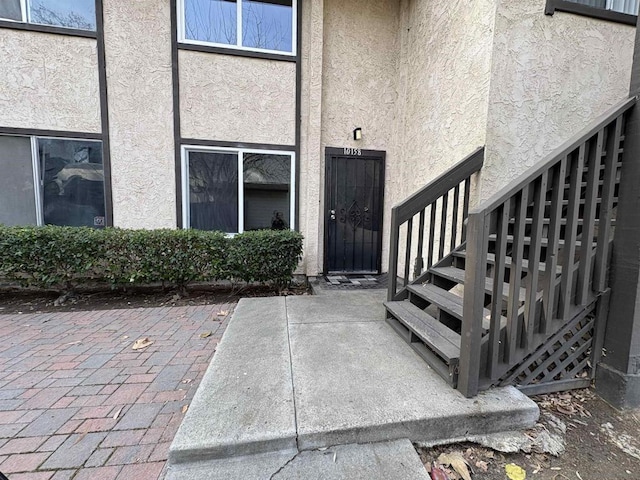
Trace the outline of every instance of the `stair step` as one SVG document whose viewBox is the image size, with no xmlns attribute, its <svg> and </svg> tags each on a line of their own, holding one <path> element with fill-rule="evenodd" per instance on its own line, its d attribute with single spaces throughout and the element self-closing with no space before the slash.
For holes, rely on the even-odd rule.
<svg viewBox="0 0 640 480">
<path fill-rule="evenodd" d="M 416 306 L 408 301 L 393 301 L 384 304 L 388 311 L 397 319 L 407 327 L 419 338 L 440 356 L 448 364 L 457 364 L 460 354 L 460 347 L 461 339 L 459 335 Z"/>
<path fill-rule="evenodd" d="M 548 246 L 548 238 L 540 238 L 540 244 L 543 248 Z M 495 242 L 497 238 L 497 234 L 490 234 L 488 238 L 490 242 Z M 511 235 L 507 235 L 507 244 L 513 244 L 514 237 Z M 531 245 L 531 237 L 524 237 L 524 245 Z M 559 246 L 564 246 L 565 242 L 562 238 L 559 241 Z M 581 240 L 577 240 L 574 244 L 579 247 L 581 246 Z M 591 244 L 595 248 L 597 245 L 596 241 Z"/>
<path fill-rule="evenodd" d="M 450 266 L 448 267 L 432 267 L 429 271 L 436 275 L 463 285 L 465 280 L 465 270 Z M 485 292 L 489 294 L 493 293 L 493 279 L 487 277 L 485 280 Z M 503 283 L 503 299 L 508 299 L 509 295 L 509 283 Z M 524 302 L 526 297 L 526 289 L 521 288 L 519 301 Z"/>
<path fill-rule="evenodd" d="M 466 250 L 460 250 L 452 252 L 453 256 L 466 259 Z M 487 263 L 495 266 L 495 254 L 489 253 L 487 256 Z M 529 271 L 528 259 L 522 259 L 522 268 L 524 272 Z M 546 264 L 542 262 L 538 263 L 539 268 L 539 272 L 546 272 Z M 505 257 L 505 266 L 509 268 L 512 264 L 512 257 Z M 562 270 L 561 265 L 556 268 L 556 274 L 561 274 Z"/>
<path fill-rule="evenodd" d="M 550 223 L 550 218 L 546 218 L 542 221 L 543 225 L 549 225 Z M 530 226 L 533 222 L 532 218 L 526 218 L 525 223 Z M 560 224 L 564 226 L 566 225 L 567 221 L 568 220 L 564 218 L 560 220 Z M 582 226 L 584 222 L 583 222 L 582 218 L 577 220 L 577 225 Z M 595 219 L 594 225 L 597 226 L 600 224 L 599 219 Z M 617 220 L 613 219 L 610 221 L 612 222 L 612 226 L 615 226 Z M 510 224 L 514 223 L 514 218 L 510 219 Z"/>
<path fill-rule="evenodd" d="M 563 206 L 567 206 L 569 204 L 569 200 L 563 199 L 562 204 Z M 596 200 L 596 204 L 600 204 L 602 203 L 602 199 L 601 198 L 597 198 Z M 580 206 L 585 204 L 585 199 L 580 199 L 579 202 Z M 552 202 L 550 201 L 545 201 L 545 206 L 551 206 Z M 618 197 L 614 197 L 613 199 L 613 203 L 617 203 L 618 201 Z"/>
<path fill-rule="evenodd" d="M 407 286 L 407 290 L 434 305 L 443 311 L 462 322 L 463 318 L 463 298 L 449 291 L 428 283 L 423 284 L 415 284 Z M 483 309 L 483 331 L 488 331 L 490 327 L 490 320 L 491 312 L 487 309 Z M 501 324 L 506 325 L 506 318 L 502 319 Z"/>
</svg>

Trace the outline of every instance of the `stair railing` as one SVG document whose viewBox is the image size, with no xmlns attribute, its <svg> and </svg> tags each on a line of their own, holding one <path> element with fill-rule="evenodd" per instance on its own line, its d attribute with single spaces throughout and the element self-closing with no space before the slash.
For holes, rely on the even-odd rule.
<svg viewBox="0 0 640 480">
<path fill-rule="evenodd" d="M 634 97 L 618 105 L 595 121 L 594 126 L 582 131 L 524 174 L 517 180 L 469 212 L 467 232 L 461 355 L 458 388 L 467 397 L 475 396 L 480 387 L 494 382 L 541 344 L 539 338 L 547 338 L 597 298 L 608 287 L 607 270 L 612 230 L 612 214 L 626 115 L 636 102 Z M 487 314 L 485 308 L 490 308 L 490 325 L 488 333 L 483 333 L 483 316 Z M 485 291 L 488 277 L 492 280 L 492 290 L 488 295 Z"/>
<path fill-rule="evenodd" d="M 404 288 L 410 283 L 413 272 L 413 281 L 419 281 L 429 267 L 441 260 L 446 252 L 453 249 L 466 239 L 466 219 L 469 209 L 471 176 L 481 169 L 484 161 L 484 147 L 477 150 L 392 209 L 389 272 L 388 301 L 403 299 Z M 414 231 L 414 219 L 418 216 L 418 228 Z M 412 273 L 411 266 L 412 257 L 416 259 Z M 402 252 L 401 239 L 405 239 Z M 399 280 L 403 287 L 398 289 Z M 428 235 L 425 234 L 428 226 Z"/>
</svg>

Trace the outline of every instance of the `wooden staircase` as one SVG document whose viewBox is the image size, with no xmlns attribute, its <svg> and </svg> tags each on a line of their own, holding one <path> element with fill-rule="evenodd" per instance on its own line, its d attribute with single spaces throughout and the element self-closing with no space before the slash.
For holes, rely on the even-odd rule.
<svg viewBox="0 0 640 480">
<path fill-rule="evenodd" d="M 387 321 L 431 367 L 453 387 L 470 397 L 494 385 L 514 385 L 531 394 L 589 385 L 600 357 L 608 294 L 607 268 L 614 230 L 617 189 L 621 172 L 626 113 L 635 105 L 635 98 L 621 103 L 500 192 L 470 211 L 469 203 L 471 178 L 482 167 L 484 152 L 482 148 L 393 209 Z"/>
</svg>

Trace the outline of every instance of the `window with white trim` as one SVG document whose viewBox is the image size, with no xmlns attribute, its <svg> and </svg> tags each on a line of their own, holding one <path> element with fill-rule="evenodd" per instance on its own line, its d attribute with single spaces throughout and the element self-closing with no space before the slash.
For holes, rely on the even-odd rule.
<svg viewBox="0 0 640 480">
<path fill-rule="evenodd" d="M 179 38 L 181 42 L 199 45 L 206 45 L 260 52 L 295 55 L 296 21 L 296 0 L 178 0 Z"/>
<path fill-rule="evenodd" d="M 61 138 L 17 136 L 0 135 L 0 222 L 5 225 L 50 225 L 105 227 L 105 198 L 102 141 Z"/>
<path fill-rule="evenodd" d="M 294 197 L 295 167 L 294 156 L 292 152 L 204 147 L 183 147 L 182 162 L 183 196 L 183 227 L 204 230 L 216 230 L 231 234 L 260 229 L 284 229 L 293 228 L 295 223 Z"/>
<path fill-rule="evenodd" d="M 592 7 L 627 14 L 634 15 L 638 15 L 639 0 L 565 0 L 567 1 Z"/>
<path fill-rule="evenodd" d="M 54 26 L 79 30 L 96 31 L 96 14 L 95 1 L 91 0 L 0 0 L 0 19 L 18 22 Z"/>
</svg>

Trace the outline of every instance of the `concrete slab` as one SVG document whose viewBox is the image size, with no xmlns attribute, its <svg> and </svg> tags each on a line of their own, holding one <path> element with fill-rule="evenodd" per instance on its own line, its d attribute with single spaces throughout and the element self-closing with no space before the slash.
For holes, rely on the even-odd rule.
<svg viewBox="0 0 640 480">
<path fill-rule="evenodd" d="M 385 309 L 379 295 L 369 293 L 351 296 L 337 295 L 319 297 L 315 296 L 300 296 L 287 298 L 287 311 L 289 324 L 349 322 L 367 322 L 385 320 Z"/>
<path fill-rule="evenodd" d="M 387 480 L 428 480 L 429 476 L 411 442 L 406 440 L 362 445 L 347 445 L 329 448 L 323 451 L 307 451 L 299 453 L 282 452 L 240 457 L 193 465 L 188 468 L 170 467 L 166 479 L 171 480 Z"/>
<path fill-rule="evenodd" d="M 241 299 L 218 348 L 217 352 L 202 381 L 170 448 L 169 458 L 172 464 L 271 451 L 296 449 L 296 428 L 285 302 L 285 297 Z"/>
<path fill-rule="evenodd" d="M 415 354 L 385 322 L 353 323 L 335 323 L 290 325 L 291 352 L 295 390 L 299 448 L 303 450 L 341 444 L 376 442 L 404 438 L 414 441 L 437 441 L 477 434 L 519 429 L 532 426 L 538 418 L 538 409 L 534 402 L 513 388 L 496 389 L 485 392 L 473 399 L 467 399 L 449 386 Z"/>
</svg>

